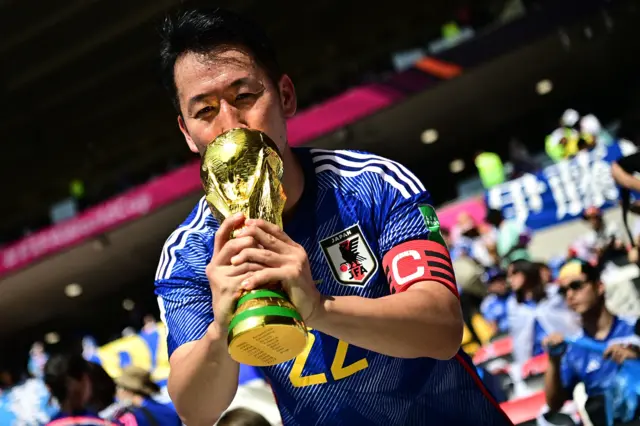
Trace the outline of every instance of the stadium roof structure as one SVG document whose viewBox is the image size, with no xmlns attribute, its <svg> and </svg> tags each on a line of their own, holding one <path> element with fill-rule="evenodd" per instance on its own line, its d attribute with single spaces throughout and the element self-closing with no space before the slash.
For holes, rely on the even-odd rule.
<svg viewBox="0 0 640 426">
<path fill-rule="evenodd" d="M 388 84 L 368 86 L 373 92 L 348 91 L 343 97 L 342 109 L 352 97 L 374 92 L 372 108 L 354 121 L 305 135 L 304 117 L 332 106 L 333 99 L 301 113 L 298 124 L 289 124 L 298 132 L 299 142 L 327 148 L 355 148 L 369 150 L 407 163 L 423 180 L 448 174 L 446 159 L 475 148 L 473 135 L 484 134 L 499 126 L 545 108 L 557 108 L 558 103 L 586 89 L 604 86 L 612 90 L 638 68 L 640 41 L 634 34 L 637 17 L 624 1 L 605 15 L 587 15 L 561 28 L 555 24 L 520 48 L 511 45 L 524 26 L 540 27 L 528 21 L 482 35 L 445 54 L 440 63 L 458 68 L 455 78 L 439 77 L 447 82 L 426 87 L 419 68 L 404 74 L 418 85 L 395 80 Z M 77 50 L 57 39 L 62 49 L 58 54 L 48 53 L 51 61 L 70 61 L 55 68 L 48 62 L 21 56 L 24 72 L 3 76 L 7 95 L 1 102 L 10 119 L 0 120 L 0 131 L 13 138 L 30 139 L 18 131 L 31 123 L 43 132 L 30 143 L 21 144 L 15 156 L 0 155 L 5 162 L 1 179 L 16 184 L 3 196 L 14 204 L 3 204 L 0 217 L 18 215 L 54 200 L 43 195 L 56 192 L 81 169 L 95 163 L 96 179 L 106 182 L 121 173 L 147 167 L 150 162 L 185 150 L 175 129 L 169 104 L 152 82 L 151 44 L 155 45 L 152 28 L 146 21 L 162 12 L 158 2 L 136 2 L 138 9 L 113 11 L 101 0 L 88 4 L 74 3 L 77 9 L 42 11 L 42 22 L 74 17 L 101 16 L 114 22 L 129 22 L 123 17 L 147 15 L 137 27 L 104 29 L 104 41 L 91 45 L 93 34 L 78 40 Z M 73 325 L 97 311 L 100 298 L 129 287 L 144 287 L 149 294 L 162 243 L 200 197 L 195 165 L 191 164 L 97 207 L 55 229 L 42 231 L 3 250 L 2 254 L 10 253 L 10 266 L 0 270 L 0 339 L 25 329 L 55 327 L 54 317 Z M 129 58 L 130 66 L 111 59 L 123 42 L 148 59 Z M 176 183 L 178 174 L 186 185 L 174 193 L 156 190 L 164 178 Z M 487 57 L 485 62 L 477 61 L 478 51 L 490 45 L 489 53 L 502 43 L 506 50 L 497 57 Z M 441 140 L 428 146 L 421 143 L 420 134 L 427 128 L 437 129 Z M 542 78 L 553 81 L 554 91 L 543 97 L 534 88 Z M 71 283 L 81 283 L 84 292 L 80 298 L 68 298 L 63 290 Z M 43 23 L 24 33 L 21 45 L 42 38 L 35 29 L 47 30 Z M 120 118 L 136 111 L 140 111 L 119 128 Z M 18 36 L 0 42 L 0 52 L 7 48 Z M 302 87 L 312 87 L 315 76 L 306 81 L 301 74 Z M 594 37 L 584 37 L 585 24 L 590 27 Z M 324 70 L 336 79 L 341 70 Z M 82 41 L 92 46 L 82 55 Z M 248 1 L 236 3 L 247 8 L 254 4 Z M 18 170 L 25 179 L 15 179 Z M 34 103 L 42 95 L 41 106 Z M 27 172 L 27 164 L 36 170 Z"/>
<path fill-rule="evenodd" d="M 43 1 L 36 4 L 13 0 L 0 0 L 0 54 L 4 58 L 0 76 L 0 137 L 4 142 L 0 148 L 0 181 L 13 183 L 3 188 L 3 198 L 11 201 L 0 203 L 0 234 L 48 215 L 48 206 L 68 196 L 72 179 L 84 179 L 88 198 L 101 198 L 126 179 L 133 180 L 171 162 L 183 162 L 191 157 L 176 126 L 175 113 L 160 83 L 157 58 L 159 45 L 158 27 L 163 15 L 178 4 L 196 4 L 191 0 L 143 0 L 114 2 L 106 0 Z M 200 2 L 225 7 L 244 13 L 264 26 L 277 47 L 283 67 L 294 79 L 302 108 L 330 96 L 360 81 L 366 72 L 380 68 L 391 69 L 390 52 L 419 43 L 439 33 L 441 24 L 450 17 L 453 5 L 435 1 L 416 7 L 412 0 L 399 0 L 390 7 L 372 7 L 370 0 L 352 0 L 348 6 L 336 0 L 317 2 L 291 1 L 220 0 Z"/>
</svg>

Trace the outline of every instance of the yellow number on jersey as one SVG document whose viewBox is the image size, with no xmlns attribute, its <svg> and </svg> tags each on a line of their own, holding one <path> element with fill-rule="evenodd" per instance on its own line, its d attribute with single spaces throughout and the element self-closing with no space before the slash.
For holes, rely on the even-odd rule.
<svg viewBox="0 0 640 426">
<path fill-rule="evenodd" d="M 325 373 L 320 373 L 307 376 L 302 376 L 303 371 L 314 344 L 316 336 L 311 331 L 313 330 L 309 328 L 308 341 L 306 346 L 302 353 L 296 357 L 289 376 L 291 382 L 294 387 L 302 387 L 327 383 L 327 378 Z M 331 373 L 334 380 L 340 380 L 356 373 L 368 367 L 368 363 L 365 357 L 347 366 L 344 363 L 349 346 L 346 342 L 339 340 L 338 344 L 331 367 Z"/>
</svg>

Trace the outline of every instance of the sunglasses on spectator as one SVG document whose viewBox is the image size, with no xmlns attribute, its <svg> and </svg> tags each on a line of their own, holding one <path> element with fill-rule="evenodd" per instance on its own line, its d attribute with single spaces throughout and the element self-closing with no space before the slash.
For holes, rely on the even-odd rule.
<svg viewBox="0 0 640 426">
<path fill-rule="evenodd" d="M 585 281 L 575 280 L 577 281 L 573 281 L 566 286 L 560 286 L 558 290 L 558 293 L 565 298 L 569 290 L 577 291 L 583 288 L 584 286 L 587 282 Z"/>
</svg>

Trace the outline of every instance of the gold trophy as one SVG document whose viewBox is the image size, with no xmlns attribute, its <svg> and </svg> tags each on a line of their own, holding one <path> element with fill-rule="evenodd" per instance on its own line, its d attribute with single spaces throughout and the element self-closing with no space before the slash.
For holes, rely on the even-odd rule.
<svg viewBox="0 0 640 426">
<path fill-rule="evenodd" d="M 268 136 L 259 131 L 242 128 L 237 128 L 226 132 L 216 138 L 207 148 L 201 163 L 201 180 L 206 196 L 206 200 L 213 215 L 220 224 L 225 218 L 242 211 L 246 218 L 260 218 L 282 227 L 282 214 L 286 199 L 282 186 L 283 164 L 276 145 Z M 281 363 L 296 357 L 305 348 L 307 341 L 307 331 L 304 322 L 279 285 L 275 283 L 266 288 L 253 290 L 245 293 L 238 300 L 235 312 L 229 324 L 228 345 L 229 354 L 237 362 L 254 366 L 268 366 Z"/>
</svg>

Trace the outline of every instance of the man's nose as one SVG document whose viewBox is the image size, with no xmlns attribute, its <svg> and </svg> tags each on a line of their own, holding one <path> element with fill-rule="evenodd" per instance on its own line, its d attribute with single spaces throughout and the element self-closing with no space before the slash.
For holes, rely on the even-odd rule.
<svg viewBox="0 0 640 426">
<path fill-rule="evenodd" d="M 243 112 L 233 105 L 225 101 L 220 104 L 220 109 L 215 121 L 217 129 L 215 134 L 219 135 L 235 128 L 249 128 L 248 124 L 245 119 Z"/>
</svg>

